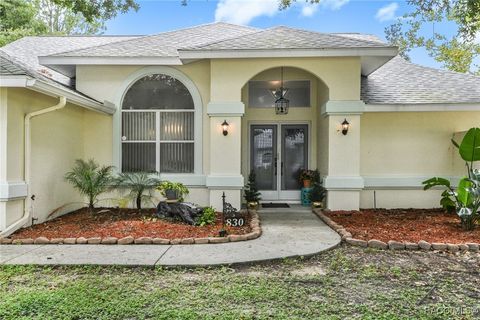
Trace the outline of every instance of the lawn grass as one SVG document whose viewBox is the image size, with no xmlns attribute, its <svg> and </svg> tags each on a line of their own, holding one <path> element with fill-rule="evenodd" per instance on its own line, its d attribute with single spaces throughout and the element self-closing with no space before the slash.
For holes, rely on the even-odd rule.
<svg viewBox="0 0 480 320">
<path fill-rule="evenodd" d="M 378 251 L 347 247 L 341 247 L 308 259 L 294 259 L 258 266 L 251 266 L 192 269 L 137 268 L 115 267 L 62 267 L 0 266 L 0 319 L 197 319 L 418 319 L 473 319 L 480 316 L 480 298 L 479 255 L 465 254 L 458 256 L 431 253 Z"/>
</svg>

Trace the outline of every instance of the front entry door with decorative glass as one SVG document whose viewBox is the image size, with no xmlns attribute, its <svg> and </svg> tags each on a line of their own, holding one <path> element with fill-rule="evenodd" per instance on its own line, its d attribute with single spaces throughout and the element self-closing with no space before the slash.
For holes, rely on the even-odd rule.
<svg viewBox="0 0 480 320">
<path fill-rule="evenodd" d="M 304 124 L 267 124 L 263 125 L 252 125 L 250 128 L 250 168 L 256 172 L 257 185 L 262 195 L 262 200 L 267 201 L 283 200 L 298 201 L 300 198 L 300 184 L 298 180 L 299 169 L 308 168 L 308 125 Z"/>
</svg>

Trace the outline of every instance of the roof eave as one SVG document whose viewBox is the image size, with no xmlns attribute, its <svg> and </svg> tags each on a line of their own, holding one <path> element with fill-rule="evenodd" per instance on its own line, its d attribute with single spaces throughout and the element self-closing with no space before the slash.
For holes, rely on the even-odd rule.
<svg viewBox="0 0 480 320">
<path fill-rule="evenodd" d="M 387 112 L 461 112 L 476 111 L 480 111 L 480 101 L 476 102 L 464 102 L 426 103 L 410 103 L 412 104 L 404 103 L 401 104 L 397 103 L 388 104 L 390 103 L 366 103 L 365 106 L 364 112 L 380 112 L 378 113 Z"/>
</svg>

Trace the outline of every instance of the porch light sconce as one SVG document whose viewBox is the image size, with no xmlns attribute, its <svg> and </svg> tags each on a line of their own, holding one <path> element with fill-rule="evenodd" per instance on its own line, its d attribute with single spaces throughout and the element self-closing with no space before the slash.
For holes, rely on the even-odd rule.
<svg viewBox="0 0 480 320">
<path fill-rule="evenodd" d="M 348 132 L 350 127 L 350 123 L 348 122 L 346 118 L 345 119 L 342 123 L 341 125 L 342 127 L 342 133 L 343 135 L 347 135 Z"/>
<path fill-rule="evenodd" d="M 223 135 L 226 136 L 228 135 L 228 129 L 229 125 L 227 121 L 225 119 L 224 122 L 221 124 L 223 132 Z"/>
</svg>

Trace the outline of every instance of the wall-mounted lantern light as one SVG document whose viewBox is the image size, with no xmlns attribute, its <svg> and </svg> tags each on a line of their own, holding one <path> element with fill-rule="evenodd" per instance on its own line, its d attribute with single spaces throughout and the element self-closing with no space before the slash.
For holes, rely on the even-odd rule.
<svg viewBox="0 0 480 320">
<path fill-rule="evenodd" d="M 224 122 L 221 124 L 223 132 L 223 135 L 226 136 L 228 135 L 228 129 L 229 125 L 227 121 L 225 119 Z"/>
<path fill-rule="evenodd" d="M 347 121 L 346 117 L 345 119 L 342 123 L 341 126 L 342 124 L 342 133 L 343 135 L 347 135 L 350 125 L 351 124 Z"/>
</svg>

